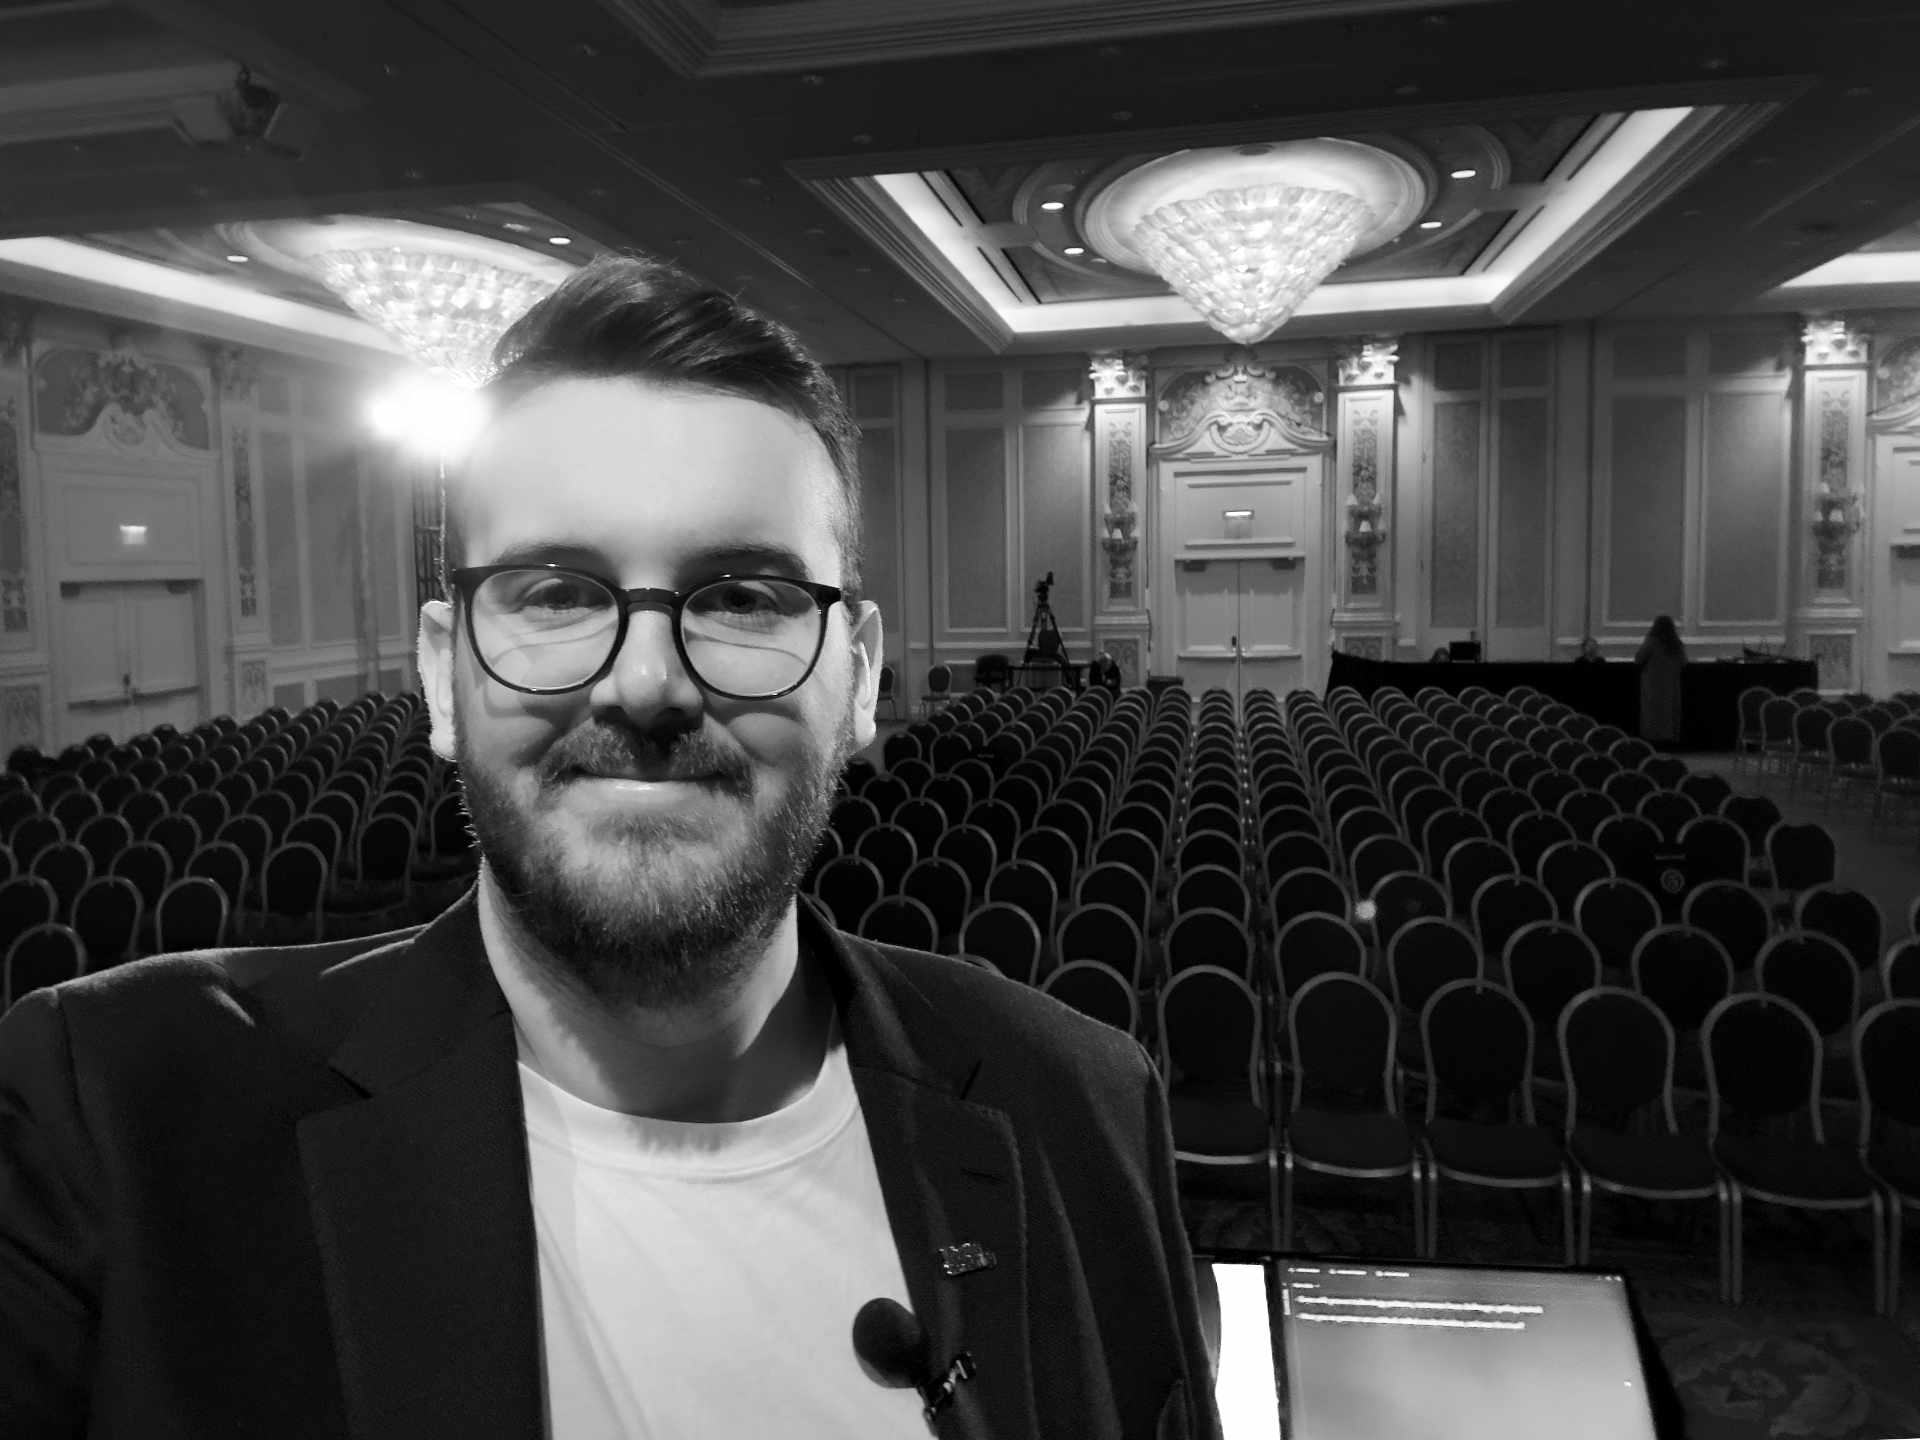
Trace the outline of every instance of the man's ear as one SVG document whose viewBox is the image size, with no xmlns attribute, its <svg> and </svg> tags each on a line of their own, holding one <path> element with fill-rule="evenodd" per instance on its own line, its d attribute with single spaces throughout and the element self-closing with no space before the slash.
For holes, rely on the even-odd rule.
<svg viewBox="0 0 1920 1440">
<path fill-rule="evenodd" d="M 431 719 L 431 742 L 434 753 L 451 763 L 456 757 L 454 712 L 452 700 L 454 679 L 454 614 L 452 604 L 443 600 L 429 600 L 421 605 L 416 658 L 418 671 Z"/>
<path fill-rule="evenodd" d="M 853 709 L 853 725 L 857 746 L 862 749 L 871 744 L 877 733 L 876 711 L 881 666 L 884 662 L 883 623 L 879 605 L 872 601 L 863 601 L 861 619 L 854 626 L 851 638 L 855 671 L 855 695 Z"/>
</svg>

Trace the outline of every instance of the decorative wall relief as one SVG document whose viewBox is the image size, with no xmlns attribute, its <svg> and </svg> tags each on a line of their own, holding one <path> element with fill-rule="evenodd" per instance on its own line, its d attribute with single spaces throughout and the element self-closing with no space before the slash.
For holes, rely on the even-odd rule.
<svg viewBox="0 0 1920 1440">
<path fill-rule="evenodd" d="M 1378 661 L 1386 658 L 1383 638 L 1378 636 L 1347 636 L 1343 643 L 1343 651 L 1350 655 Z"/>
<path fill-rule="evenodd" d="M 1920 417 L 1920 335 L 1899 341 L 1888 349 L 1874 369 L 1872 406 L 1874 422 L 1886 428 L 1901 427 Z"/>
<path fill-rule="evenodd" d="M 1307 369 L 1291 365 L 1272 366 L 1258 360 L 1251 349 L 1240 347 L 1229 351 L 1222 364 L 1210 370 L 1186 372 L 1171 381 L 1159 400 L 1160 436 L 1154 453 L 1169 456 L 1202 448 L 1229 455 L 1245 455 L 1272 449 L 1326 450 L 1333 442 L 1326 428 L 1326 398 L 1322 382 Z"/>
<path fill-rule="evenodd" d="M 0 406 L 0 633 L 12 634 L 29 632 L 31 624 L 28 602 L 26 532 L 21 475 L 23 436 L 17 417 L 16 401 L 9 395 Z"/>
<path fill-rule="evenodd" d="M 1135 534 L 1138 515 L 1133 503 L 1132 472 L 1137 435 L 1132 413 L 1117 413 L 1108 419 L 1105 474 L 1107 501 L 1104 522 L 1108 530 L 1101 542 L 1108 560 L 1109 599 L 1123 599 L 1133 595 L 1138 544 Z"/>
<path fill-rule="evenodd" d="M 1099 352 L 1092 357 L 1089 368 L 1094 400 L 1145 399 L 1147 394 L 1148 374 L 1148 357 L 1143 354 L 1128 354 L 1120 352 Z"/>
<path fill-rule="evenodd" d="M 1148 356 L 1110 352 L 1092 355 L 1088 368 L 1093 390 L 1093 468 L 1097 483 L 1096 501 L 1103 505 L 1096 524 L 1101 528 L 1100 547 L 1107 560 L 1106 600 L 1110 608 L 1123 608 L 1137 596 L 1141 519 L 1135 497 L 1136 469 L 1143 464 L 1145 420 L 1144 402 L 1149 388 Z"/>
<path fill-rule="evenodd" d="M 1349 564 L 1349 594 L 1354 595 L 1375 595 L 1379 590 L 1378 553 L 1388 534 L 1382 522 L 1384 508 L 1379 502 L 1378 466 L 1379 444 L 1377 412 L 1370 410 L 1357 413 L 1351 433 L 1353 489 L 1346 502 L 1347 519 L 1345 533 Z"/>
<path fill-rule="evenodd" d="M 1846 634 L 1813 635 L 1809 639 L 1809 656 L 1817 666 L 1819 688 L 1823 690 L 1849 690 L 1853 688 L 1853 636 Z"/>
<path fill-rule="evenodd" d="M 210 371 L 222 394 L 237 400 L 248 400 L 260 373 L 258 354 L 244 347 L 209 345 L 207 351 Z"/>
<path fill-rule="evenodd" d="M 1381 335 L 1364 341 L 1338 355 L 1337 368 L 1341 388 L 1340 443 L 1349 492 L 1344 504 L 1345 520 L 1342 536 L 1347 552 L 1346 600 L 1365 599 L 1362 609 L 1370 609 L 1381 594 L 1381 552 L 1388 538 L 1382 480 L 1383 454 L 1390 455 L 1398 338 Z M 1383 440 L 1383 425 L 1390 430 Z"/>
<path fill-rule="evenodd" d="M 1863 330 L 1852 325 L 1842 316 L 1817 316 L 1806 318 L 1803 328 L 1804 363 L 1810 367 L 1857 367 L 1868 363 L 1868 338 Z"/>
<path fill-rule="evenodd" d="M 141 445 L 150 429 L 175 446 L 205 451 L 210 447 L 210 425 L 205 388 L 184 367 L 140 356 L 125 340 L 107 353 L 59 346 L 45 351 L 36 366 L 37 426 L 43 434 L 72 437 L 86 435 L 99 423 L 116 443 L 130 447 Z"/>
<path fill-rule="evenodd" d="M 1819 401 L 1818 486 L 1813 496 L 1814 518 L 1811 526 L 1816 546 L 1816 587 L 1825 590 L 1846 590 L 1848 583 L 1848 553 L 1852 536 L 1860 529 L 1859 494 L 1848 488 L 1852 408 L 1851 391 L 1834 385 L 1821 391 Z"/>
<path fill-rule="evenodd" d="M 255 617 L 258 607 L 249 428 L 242 423 L 230 427 L 233 482 L 235 495 L 235 545 L 238 567 L 238 593 L 239 613 L 244 618 Z"/>
<path fill-rule="evenodd" d="M 39 685 L 20 685 L 0 688 L 0 745 L 7 754 L 17 747 L 25 745 L 40 747 L 45 744 L 41 716 L 41 691 Z"/>
<path fill-rule="evenodd" d="M 239 707 L 242 715 L 246 717 L 254 716 L 265 710 L 270 702 L 267 663 L 259 658 L 242 661 L 240 668 Z"/>
</svg>

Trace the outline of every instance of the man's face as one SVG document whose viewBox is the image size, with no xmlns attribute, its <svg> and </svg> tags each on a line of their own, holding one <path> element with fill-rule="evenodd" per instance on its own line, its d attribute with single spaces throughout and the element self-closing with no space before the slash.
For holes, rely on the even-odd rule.
<svg viewBox="0 0 1920 1440">
<path fill-rule="evenodd" d="M 636 607 L 610 672 L 590 685 L 554 696 L 519 693 L 491 679 L 474 656 L 464 614 L 437 600 L 422 607 L 419 656 L 439 755 L 456 761 L 483 858 L 510 913 L 546 953 L 533 957 L 567 995 L 611 1009 L 685 1007 L 726 997 L 740 985 L 785 915 L 829 818 L 835 783 L 846 761 L 874 738 L 881 616 L 869 602 L 851 635 L 844 603 L 830 608 L 819 663 L 798 690 L 774 700 L 732 700 L 704 690 L 680 660 L 666 607 Z M 623 587 L 686 588 L 721 574 L 781 573 L 765 561 L 696 556 L 728 545 L 784 545 L 806 562 L 801 578 L 834 585 L 842 577 L 831 525 L 838 483 L 825 447 L 805 424 L 753 399 L 626 380 L 567 379 L 540 388 L 492 419 L 458 477 L 467 552 L 449 564 L 493 564 L 509 549 L 550 542 L 554 550 L 512 558 L 576 566 Z M 719 781 L 642 793 L 574 773 L 581 766 L 602 772 L 664 768 L 676 774 L 718 773 Z"/>
</svg>

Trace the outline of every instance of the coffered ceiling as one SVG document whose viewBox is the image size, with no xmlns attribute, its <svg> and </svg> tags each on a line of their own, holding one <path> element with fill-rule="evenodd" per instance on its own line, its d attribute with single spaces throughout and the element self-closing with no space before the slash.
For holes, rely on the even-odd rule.
<svg viewBox="0 0 1920 1440">
<path fill-rule="evenodd" d="M 1920 303 L 1920 94 L 1906 73 L 1920 48 L 1920 8 L 1905 0 L 1840 0 L 1792 8 L 1735 0 L 1103 0 L 256 0 L 0 0 L 0 289 L 83 305 L 106 289 L 124 314 L 341 357 L 390 350 L 313 280 L 253 247 L 263 222 L 367 213 L 441 225 L 579 259 L 608 248 L 671 256 L 783 319 L 833 363 L 1218 340 L 1156 277 L 1107 262 L 1086 240 L 1087 201 L 1109 178 L 1174 151 L 1332 137 L 1386 149 L 1430 177 L 1421 222 L 1337 271 L 1275 337 Z"/>
</svg>

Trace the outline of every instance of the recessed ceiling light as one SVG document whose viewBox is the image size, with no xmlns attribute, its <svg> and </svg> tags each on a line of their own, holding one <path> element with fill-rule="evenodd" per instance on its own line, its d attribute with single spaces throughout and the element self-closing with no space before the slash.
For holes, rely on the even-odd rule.
<svg viewBox="0 0 1920 1440">
<path fill-rule="evenodd" d="M 503 228 L 511 232 L 520 233 L 530 233 L 531 227 L 525 223 L 513 221 L 503 222 Z"/>
<path fill-rule="evenodd" d="M 550 236 L 548 241 L 549 245 L 562 246 L 570 245 L 572 242 L 571 238 L 566 236 Z"/>
<path fill-rule="evenodd" d="M 1041 202 L 1040 208 L 1044 211 L 1055 212 L 1063 210 L 1065 206 L 1064 202 L 1055 200 Z"/>
<path fill-rule="evenodd" d="M 1096 256 L 1092 258 L 1090 263 L 1099 264 L 1106 264 L 1111 263 L 1104 257 Z"/>
<path fill-rule="evenodd" d="M 1064 248 L 1063 253 L 1069 256 L 1078 256 L 1085 253 L 1085 248 L 1080 246 L 1069 246 Z"/>
<path fill-rule="evenodd" d="M 1454 179 L 1465 179 L 1474 178 L 1478 173 L 1476 169 L 1472 168 L 1464 168 L 1460 169 L 1456 169 L 1450 172 L 1450 177 Z"/>
<path fill-rule="evenodd" d="M 1418 227 L 1424 230 L 1431 230 L 1442 228 L 1443 222 L 1436 220 L 1421 221 Z"/>
<path fill-rule="evenodd" d="M 249 263 L 250 257 L 243 254 L 230 254 L 225 257 L 228 262 L 239 264 Z"/>
</svg>

